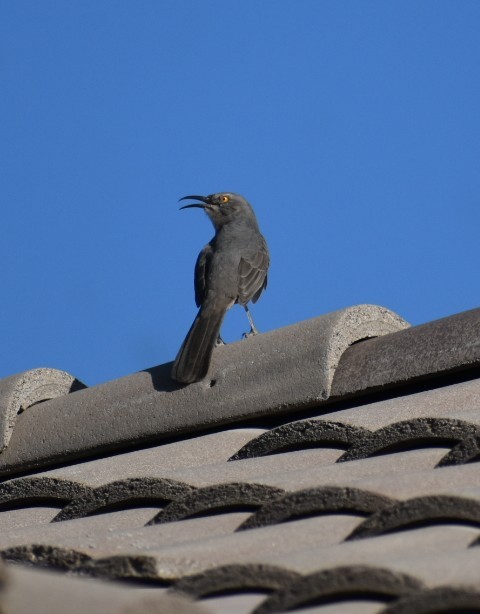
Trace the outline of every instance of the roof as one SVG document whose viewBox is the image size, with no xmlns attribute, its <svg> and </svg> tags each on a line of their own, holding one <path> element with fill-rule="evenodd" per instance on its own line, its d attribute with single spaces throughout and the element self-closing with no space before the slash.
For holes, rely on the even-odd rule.
<svg viewBox="0 0 480 614">
<path fill-rule="evenodd" d="M 169 380 L 170 363 L 88 389 L 71 375 L 51 369 L 38 369 L 0 380 L 0 403 L 3 450 L 0 455 L 0 551 L 5 563 L 0 604 L 11 612 L 61 612 L 67 599 L 71 612 L 183 611 L 266 613 L 295 610 L 354 614 L 480 611 L 480 463 L 480 308 L 414 327 L 387 309 L 363 304 L 216 349 L 208 379 L 186 387 Z"/>
</svg>

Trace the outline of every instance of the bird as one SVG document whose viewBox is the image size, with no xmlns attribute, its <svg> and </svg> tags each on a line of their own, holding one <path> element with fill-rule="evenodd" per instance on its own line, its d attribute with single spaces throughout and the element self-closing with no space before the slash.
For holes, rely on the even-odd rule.
<svg viewBox="0 0 480 614">
<path fill-rule="evenodd" d="M 195 200 L 199 202 L 182 206 L 181 209 L 202 208 L 213 223 L 215 235 L 200 253 L 196 261 L 194 277 L 195 297 L 196 304 L 199 309 L 173 364 L 171 377 L 179 383 L 188 384 L 202 380 L 207 375 L 213 351 L 217 343 L 221 342 L 220 331 L 226 312 L 236 303 L 244 306 L 250 325 L 250 332 L 247 336 L 258 334 L 248 307 L 249 302 L 256 302 L 266 287 L 270 260 L 269 252 L 266 241 L 260 231 L 256 217 L 251 205 L 243 196 L 229 192 L 222 192 L 204 196 L 193 195 L 184 197 L 179 200 Z"/>
</svg>

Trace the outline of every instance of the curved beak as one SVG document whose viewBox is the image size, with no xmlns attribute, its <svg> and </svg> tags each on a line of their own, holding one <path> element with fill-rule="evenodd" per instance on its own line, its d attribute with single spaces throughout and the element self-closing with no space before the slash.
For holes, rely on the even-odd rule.
<svg viewBox="0 0 480 614">
<path fill-rule="evenodd" d="M 210 203 L 209 198 L 207 197 L 196 195 L 191 195 L 180 198 L 179 201 L 190 199 L 203 201 L 202 202 L 203 204 L 198 203 L 187 205 L 180 207 L 180 209 L 193 208 L 200 208 L 204 209 L 208 207 Z"/>
</svg>

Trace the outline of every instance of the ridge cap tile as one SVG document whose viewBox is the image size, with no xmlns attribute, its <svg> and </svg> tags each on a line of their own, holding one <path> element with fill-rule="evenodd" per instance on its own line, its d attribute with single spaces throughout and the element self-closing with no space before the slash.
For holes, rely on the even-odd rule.
<svg viewBox="0 0 480 614">
<path fill-rule="evenodd" d="M 244 419 L 308 408 L 322 403 L 330 397 L 335 398 L 410 380 L 480 364 L 480 335 L 474 334 L 480 324 L 480 308 L 412 328 L 396 314 L 378 306 L 362 305 L 331 313 L 219 349 L 215 352 L 210 379 L 188 386 L 179 386 L 168 379 L 169 364 L 158 367 L 33 406 L 16 417 L 9 444 L 0 455 L 0 474 L 9 474 L 93 454 L 117 447 L 125 447 L 206 429 Z M 374 365 L 378 363 L 374 376 L 364 365 Z M 51 424 L 62 425 L 61 429 L 52 430 Z M 2 380 L 7 389 L 11 378 Z"/>
<path fill-rule="evenodd" d="M 380 336 L 352 346 L 345 351 L 336 370 L 331 392 L 332 397 L 341 397 L 354 395 L 370 390 L 382 389 L 410 381 L 418 381 L 427 376 L 431 377 L 453 372 L 460 368 L 466 369 L 480 366 L 480 307 L 392 333 L 387 339 Z"/>
<path fill-rule="evenodd" d="M 76 458 L 104 450 L 197 431 L 221 424 L 312 406 L 328 399 L 335 371 L 343 353 L 351 344 L 364 339 L 404 329 L 409 326 L 400 316 L 385 308 L 373 305 L 357 305 L 218 348 L 214 353 L 210 375 L 206 380 L 187 386 L 178 385 L 170 379 L 170 363 L 81 391 L 67 397 L 46 402 L 41 409 L 34 407 L 18 417 L 8 446 L 0 456 L 0 473 L 6 474 L 34 468 L 57 461 Z"/>
<path fill-rule="evenodd" d="M 61 397 L 73 392 L 87 388 L 84 384 L 67 372 L 50 368 L 36 368 L 7 377 L 0 380 L 0 452 L 7 447 L 19 415 L 33 406 L 55 398 Z"/>
</svg>

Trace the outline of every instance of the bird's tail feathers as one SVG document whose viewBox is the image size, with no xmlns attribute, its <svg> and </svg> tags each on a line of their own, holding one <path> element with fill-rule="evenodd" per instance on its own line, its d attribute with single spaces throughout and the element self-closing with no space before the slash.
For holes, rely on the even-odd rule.
<svg viewBox="0 0 480 614">
<path fill-rule="evenodd" d="M 212 353 L 216 343 L 226 311 L 224 310 L 217 311 L 206 314 L 202 309 L 200 309 L 180 349 L 173 365 L 171 375 L 174 380 L 185 384 L 195 382 L 204 378 L 207 374 L 211 359 Z"/>
</svg>

